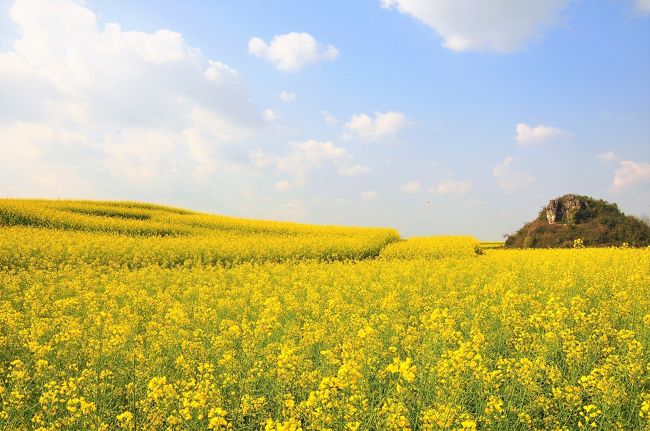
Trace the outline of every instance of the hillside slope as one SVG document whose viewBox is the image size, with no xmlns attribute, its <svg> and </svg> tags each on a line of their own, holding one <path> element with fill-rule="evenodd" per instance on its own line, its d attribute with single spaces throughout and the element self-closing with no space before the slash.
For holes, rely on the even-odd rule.
<svg viewBox="0 0 650 431">
<path fill-rule="evenodd" d="M 513 248 L 536 247 L 540 248 L 559 247 L 572 247 L 575 239 L 581 239 L 585 246 L 619 246 L 625 243 L 637 247 L 642 247 L 650 245 L 650 226 L 641 220 L 621 212 L 616 204 L 586 196 L 569 194 L 551 200 L 548 205 L 541 210 L 537 218 L 523 226 L 519 231 L 508 237 L 505 243 L 505 247 Z"/>
<path fill-rule="evenodd" d="M 377 256 L 386 245 L 399 239 L 399 233 L 393 229 L 309 225 L 305 224 L 244 219 L 206 214 L 175 208 L 131 202 L 26 200 L 0 199 L 0 266 L 27 266 L 68 263 L 108 261 L 122 265 L 139 266 L 154 264 L 169 266 L 193 264 L 222 264 L 257 261 L 279 261 L 301 259 L 331 260 L 360 259 Z"/>
</svg>

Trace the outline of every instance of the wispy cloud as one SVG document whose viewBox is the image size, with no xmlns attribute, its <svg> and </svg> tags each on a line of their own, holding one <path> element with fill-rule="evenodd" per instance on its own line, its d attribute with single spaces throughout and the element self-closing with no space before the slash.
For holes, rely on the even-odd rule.
<svg viewBox="0 0 650 431">
<path fill-rule="evenodd" d="M 501 189 L 508 191 L 514 191 L 523 189 L 535 181 L 534 177 L 527 173 L 515 170 L 512 165 L 514 161 L 514 157 L 508 156 L 493 168 L 493 173 Z"/>
<path fill-rule="evenodd" d="M 376 200 L 379 198 L 379 193 L 373 190 L 367 190 L 369 191 L 365 191 L 360 194 L 361 198 L 364 202 L 368 202 Z"/>
<path fill-rule="evenodd" d="M 448 194 L 463 195 L 468 192 L 471 188 L 471 182 L 467 181 L 461 181 L 450 179 L 440 182 L 434 189 L 436 193 L 441 195 Z"/>
<path fill-rule="evenodd" d="M 598 159 L 605 162 L 610 162 L 618 160 L 618 157 L 616 153 L 612 151 L 606 151 L 608 152 L 599 153 L 597 156 Z"/>
<path fill-rule="evenodd" d="M 296 100 L 297 96 L 295 92 L 292 92 L 284 90 L 278 94 L 278 99 L 283 102 L 286 103 L 290 103 Z"/>
<path fill-rule="evenodd" d="M 258 167 L 264 168 L 269 167 L 274 169 L 278 172 L 286 174 L 292 177 L 291 184 L 284 182 L 277 183 L 276 188 L 283 190 L 302 185 L 310 173 L 316 169 L 328 164 L 336 168 L 338 174 L 344 176 L 355 176 L 370 172 L 368 167 L 356 162 L 353 156 L 344 148 L 336 145 L 331 142 L 325 142 L 312 140 L 301 142 L 296 142 L 291 145 L 292 149 L 289 153 L 281 156 L 271 156 L 260 151 L 253 153 L 252 158 Z"/>
<path fill-rule="evenodd" d="M 339 120 L 335 117 L 329 112 L 325 110 L 321 110 L 321 114 L 324 120 L 328 125 L 332 126 L 337 124 Z"/>
<path fill-rule="evenodd" d="M 401 191 L 408 194 L 417 194 L 421 189 L 421 183 L 418 181 L 409 181 L 400 187 Z"/>
<path fill-rule="evenodd" d="M 535 127 L 532 127 L 523 123 L 516 124 L 516 134 L 515 138 L 518 144 L 522 146 L 528 146 L 546 143 L 561 137 L 569 137 L 568 133 L 558 128 L 541 124 Z"/>
<path fill-rule="evenodd" d="M 650 0 L 635 0 L 635 5 L 638 11 L 639 11 L 643 13 L 650 13 Z"/>
<path fill-rule="evenodd" d="M 375 113 L 374 119 L 366 114 L 359 114 L 353 115 L 345 125 L 346 137 L 357 137 L 363 140 L 370 141 L 375 141 L 387 138 L 393 137 L 399 133 L 407 124 L 406 115 L 400 112 L 389 111 L 384 113 L 378 112 Z"/>
<path fill-rule="evenodd" d="M 650 163 L 644 162 L 639 162 L 624 160 L 619 162 L 619 166 L 615 171 L 611 188 L 613 191 L 617 191 L 631 187 L 638 184 L 650 182 Z"/>
</svg>

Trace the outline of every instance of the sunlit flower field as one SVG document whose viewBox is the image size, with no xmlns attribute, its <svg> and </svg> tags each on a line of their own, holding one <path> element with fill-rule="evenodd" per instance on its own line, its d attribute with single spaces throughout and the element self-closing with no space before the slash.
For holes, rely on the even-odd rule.
<svg viewBox="0 0 650 431">
<path fill-rule="evenodd" d="M 324 227 L 233 219 L 133 203 L 0 200 L 0 429 L 15 430 L 620 430 L 650 429 L 650 250 L 633 248 L 534 250 L 482 249 L 476 240 L 463 237 L 434 237 L 401 241 L 395 230 Z"/>
</svg>

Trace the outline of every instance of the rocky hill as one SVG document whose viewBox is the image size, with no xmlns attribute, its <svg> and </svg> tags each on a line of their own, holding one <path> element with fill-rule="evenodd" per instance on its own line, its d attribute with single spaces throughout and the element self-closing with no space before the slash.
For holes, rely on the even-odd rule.
<svg viewBox="0 0 650 431">
<path fill-rule="evenodd" d="M 585 246 L 619 246 L 627 242 L 630 246 L 641 247 L 650 245 L 650 225 L 646 222 L 635 217 L 626 215 L 620 211 L 617 205 L 606 201 L 586 196 L 569 194 L 551 200 L 540 212 L 538 217 L 525 225 L 514 234 L 509 236 L 505 242 L 505 247 L 515 248 L 530 247 L 544 248 L 555 247 L 572 247 L 574 239 L 581 239 Z"/>
</svg>

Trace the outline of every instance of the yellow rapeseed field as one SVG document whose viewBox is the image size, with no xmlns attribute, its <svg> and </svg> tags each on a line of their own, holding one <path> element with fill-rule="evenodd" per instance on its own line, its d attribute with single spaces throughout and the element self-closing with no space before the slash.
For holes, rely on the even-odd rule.
<svg viewBox="0 0 650 431">
<path fill-rule="evenodd" d="M 473 238 L 435 237 L 400 241 L 396 230 L 326 227 L 236 219 L 136 203 L 0 200 L 0 430 L 493 430 L 650 430 L 650 250 L 629 248 L 542 250 L 482 250 Z"/>
</svg>

